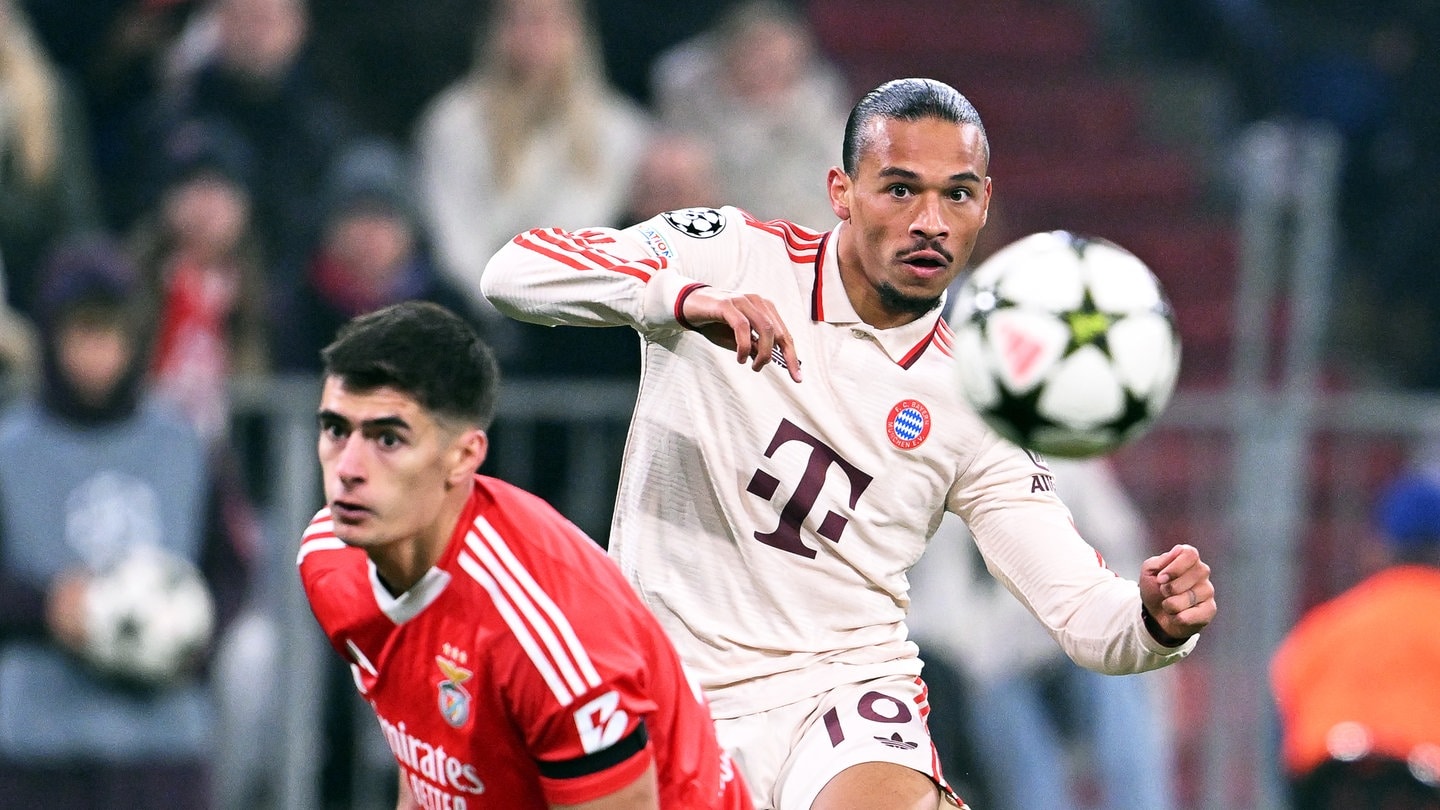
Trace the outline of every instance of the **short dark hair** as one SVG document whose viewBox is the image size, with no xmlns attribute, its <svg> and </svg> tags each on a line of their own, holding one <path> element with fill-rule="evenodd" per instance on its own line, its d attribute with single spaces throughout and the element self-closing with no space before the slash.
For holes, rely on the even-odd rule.
<svg viewBox="0 0 1440 810">
<path fill-rule="evenodd" d="M 338 378 L 346 388 L 364 392 L 387 386 L 414 397 L 421 406 L 434 413 L 486 428 L 493 419 L 500 372 L 493 354 L 469 322 L 443 306 L 425 301 L 408 301 L 388 306 L 352 319 L 340 328 L 334 341 L 321 351 L 325 376 Z"/>
<path fill-rule="evenodd" d="M 847 174 L 854 178 L 861 155 L 869 146 L 869 123 L 876 118 L 916 121 L 928 118 L 935 118 L 957 124 L 971 124 L 979 129 L 983 140 L 987 165 L 990 157 L 988 137 L 978 112 L 968 99 L 952 87 L 942 82 L 926 78 L 904 78 L 889 81 L 865 94 L 851 111 L 845 127 L 842 146 L 842 167 Z"/>
</svg>

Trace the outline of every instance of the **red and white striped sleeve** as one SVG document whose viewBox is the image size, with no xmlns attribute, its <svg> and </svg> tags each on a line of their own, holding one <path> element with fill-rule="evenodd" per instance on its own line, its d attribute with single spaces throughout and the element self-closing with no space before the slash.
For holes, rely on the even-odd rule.
<svg viewBox="0 0 1440 810">
<path fill-rule="evenodd" d="M 681 330 L 675 308 L 683 293 L 699 284 L 677 267 L 677 255 L 668 245 L 658 247 L 647 235 L 647 223 L 624 230 L 604 228 L 575 231 L 536 229 L 519 234 L 491 258 L 482 277 L 481 292 L 503 313 L 518 320 L 545 325 L 602 326 L 628 325 L 644 333 Z"/>
</svg>

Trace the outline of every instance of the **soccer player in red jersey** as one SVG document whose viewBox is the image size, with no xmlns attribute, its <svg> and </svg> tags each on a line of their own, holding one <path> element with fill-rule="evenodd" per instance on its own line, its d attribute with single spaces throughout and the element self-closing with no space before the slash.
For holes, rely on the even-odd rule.
<svg viewBox="0 0 1440 810">
<path fill-rule="evenodd" d="M 464 320 L 435 304 L 408 302 L 353 319 L 324 351 L 324 383 L 318 410 L 319 449 L 327 503 L 305 531 L 297 561 L 311 609 L 334 647 L 350 664 L 357 688 L 374 710 L 400 768 L 399 809 L 558 808 L 609 810 L 640 808 L 749 809 L 748 793 L 716 739 L 707 705 L 656 621 L 603 550 L 540 498 L 476 471 L 485 458 L 498 378 L 493 356 Z"/>
</svg>

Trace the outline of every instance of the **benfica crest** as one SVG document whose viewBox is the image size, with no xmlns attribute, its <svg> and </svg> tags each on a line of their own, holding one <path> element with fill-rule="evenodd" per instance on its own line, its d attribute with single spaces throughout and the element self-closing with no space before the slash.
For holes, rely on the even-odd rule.
<svg viewBox="0 0 1440 810">
<path fill-rule="evenodd" d="M 438 707 L 446 722 L 457 729 L 462 726 L 469 720 L 471 708 L 471 695 L 462 685 L 473 676 L 473 672 L 462 667 L 443 656 L 437 655 L 435 660 L 444 677 L 438 684 Z"/>
</svg>

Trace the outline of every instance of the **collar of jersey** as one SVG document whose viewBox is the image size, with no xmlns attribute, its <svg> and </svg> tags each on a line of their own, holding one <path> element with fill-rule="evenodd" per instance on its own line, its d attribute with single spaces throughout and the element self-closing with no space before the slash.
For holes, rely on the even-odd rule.
<svg viewBox="0 0 1440 810">
<path fill-rule="evenodd" d="M 368 561 L 369 575 L 373 593 L 380 610 L 396 624 L 402 624 L 416 616 L 437 599 L 445 589 L 451 579 L 450 573 L 433 566 L 410 588 L 398 596 L 392 596 L 381 581 L 373 561 Z"/>
<path fill-rule="evenodd" d="M 817 253 L 815 261 L 815 284 L 812 293 L 812 320 L 839 326 L 848 326 L 857 336 L 866 335 L 882 348 L 893 361 L 907 367 L 925 351 L 932 341 L 945 307 L 941 306 L 911 323 L 889 329 L 879 329 L 863 322 L 854 309 L 844 289 L 838 267 L 838 240 L 834 238 L 848 224 L 841 222 L 826 235 L 822 250 Z"/>
</svg>

